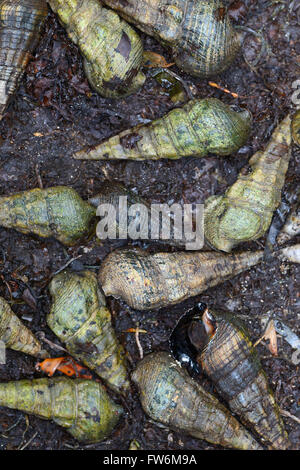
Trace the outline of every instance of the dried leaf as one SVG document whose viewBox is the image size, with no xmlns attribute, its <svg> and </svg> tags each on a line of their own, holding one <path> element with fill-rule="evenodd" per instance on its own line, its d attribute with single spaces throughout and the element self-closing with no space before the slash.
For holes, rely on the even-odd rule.
<svg viewBox="0 0 300 470">
<path fill-rule="evenodd" d="M 88 369 L 75 362 L 72 358 L 68 357 L 60 357 L 58 358 L 47 358 L 42 362 L 41 362 L 36 365 L 36 369 L 45 372 L 48 376 L 52 377 L 56 371 L 58 371 L 70 377 L 82 378 L 91 380 L 93 378 Z"/>
<path fill-rule="evenodd" d="M 267 340 L 268 342 L 268 348 L 273 356 L 278 356 L 277 337 L 276 331 L 274 323 L 274 322 L 273 318 L 268 324 L 264 334 L 263 335 L 254 345 L 255 346 L 259 344 L 262 340 Z"/>
<path fill-rule="evenodd" d="M 167 63 L 166 59 L 162 56 L 160 54 L 150 51 L 144 51 L 143 57 L 144 61 L 143 66 L 145 67 L 152 68 L 159 67 L 166 68 L 170 67 L 175 64 L 173 63 Z"/>
</svg>

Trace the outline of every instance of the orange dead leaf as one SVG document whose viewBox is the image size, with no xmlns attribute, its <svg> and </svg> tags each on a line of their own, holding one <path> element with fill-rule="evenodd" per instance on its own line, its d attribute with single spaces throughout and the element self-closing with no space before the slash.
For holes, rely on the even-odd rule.
<svg viewBox="0 0 300 470">
<path fill-rule="evenodd" d="M 48 376 L 52 377 L 56 371 L 58 371 L 70 377 L 82 378 L 91 380 L 93 378 L 91 374 L 88 369 L 75 362 L 71 357 L 61 357 L 57 358 L 47 358 L 42 362 L 36 364 L 36 369 L 45 372 Z"/>
<path fill-rule="evenodd" d="M 143 66 L 145 67 L 152 68 L 159 67 L 166 68 L 170 67 L 175 64 L 173 63 L 167 63 L 166 59 L 162 56 L 161 55 L 151 51 L 144 51 L 143 56 Z"/>
</svg>

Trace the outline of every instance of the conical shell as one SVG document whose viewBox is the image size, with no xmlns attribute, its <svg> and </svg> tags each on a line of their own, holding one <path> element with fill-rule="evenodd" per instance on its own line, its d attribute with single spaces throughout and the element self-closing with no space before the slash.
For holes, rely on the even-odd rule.
<svg viewBox="0 0 300 470">
<path fill-rule="evenodd" d="M 158 253 L 151 255 L 139 249 L 124 249 L 114 251 L 107 256 L 100 267 L 99 280 L 106 297 L 111 295 L 117 298 L 121 298 L 134 309 L 145 310 L 162 307 L 178 303 L 189 297 L 197 295 L 205 290 L 229 279 L 261 261 L 263 255 L 262 251 L 238 253 L 228 256 L 213 252 L 195 252 Z"/>
<path fill-rule="evenodd" d="M 146 0 L 142 2 L 138 0 L 103 0 L 106 4 L 115 9 L 127 20 L 135 24 L 138 28 L 157 39 L 164 45 L 171 47 L 176 64 L 187 72 L 193 75 L 203 77 L 211 76 L 221 72 L 228 67 L 235 57 L 240 47 L 240 41 L 232 26 L 224 4 L 219 0 Z"/>
<path fill-rule="evenodd" d="M 77 44 L 84 58 L 84 66 L 87 77 L 93 89 L 103 96 L 115 98 L 121 96 L 125 96 L 134 92 L 144 83 L 145 77 L 140 70 L 143 58 L 143 48 L 141 40 L 134 30 L 114 12 L 103 7 L 98 0 L 48 0 L 51 7 L 58 16 L 62 24 L 66 29 L 69 36 L 75 44 Z"/>
<path fill-rule="evenodd" d="M 96 211 L 91 205 L 81 199 L 81 198 L 73 188 L 61 186 L 44 189 L 35 189 L 0 198 L 0 226 L 8 228 L 12 228 L 26 234 L 32 233 L 44 238 L 52 236 L 67 246 L 71 246 L 75 244 L 82 238 L 91 232 L 91 223 Z"/>
<path fill-rule="evenodd" d="M 18 351 L 37 357 L 46 357 L 47 351 L 43 350 L 41 345 L 34 335 L 19 319 L 11 309 L 8 303 L 0 296 L 0 341 L 3 341 L 6 347 Z"/>
<path fill-rule="evenodd" d="M 2 118 L 10 99 L 17 88 L 21 80 L 32 53 L 37 45 L 40 38 L 40 33 L 48 12 L 47 4 L 46 0 L 0 0 L 0 18 L 1 22 L 0 27 L 0 119 Z"/>
<path fill-rule="evenodd" d="M 167 353 L 160 352 L 148 355 L 140 362 L 132 375 L 132 380 L 137 384 L 140 394 L 140 399 L 144 410 L 151 418 L 168 426 L 172 429 L 183 431 L 192 436 L 212 443 L 244 450 L 260 449 L 259 445 L 248 432 L 215 397 L 206 391 L 188 375 L 186 371 Z"/>
<path fill-rule="evenodd" d="M 53 301 L 52 307 L 47 319 L 48 325 L 66 346 L 71 355 L 82 362 L 104 379 L 110 387 L 117 391 L 126 392 L 129 387 L 123 349 L 117 339 L 111 321 L 111 315 L 106 305 L 105 299 L 98 287 L 96 275 L 89 271 L 83 271 L 79 273 L 64 271 L 54 277 L 49 286 Z"/>
<path fill-rule="evenodd" d="M 192 100 L 182 107 L 174 109 L 164 116 L 145 125 L 139 125 L 114 136 L 94 147 L 82 150 L 74 154 L 75 159 L 128 159 L 139 160 L 152 159 L 156 160 L 162 158 L 176 159 L 186 156 L 202 157 L 212 153 L 219 155 L 228 155 L 236 151 L 246 142 L 250 132 L 251 124 L 250 112 L 244 111 L 239 113 L 232 110 L 229 106 L 214 98 L 198 100 Z"/>
<path fill-rule="evenodd" d="M 80 441 L 93 442 L 98 442 L 109 436 L 123 413 L 123 409 L 109 398 L 103 386 L 91 380 L 73 379 L 63 377 L 51 379 L 22 380 L 17 382 L 0 383 L 0 406 L 16 409 L 53 421 L 59 425 L 66 428 L 71 435 Z"/>
<path fill-rule="evenodd" d="M 151 205 L 146 201 L 119 183 L 106 181 L 101 187 L 101 191 L 88 200 L 90 203 L 97 208 L 103 207 L 103 211 L 101 215 L 105 212 L 107 214 L 107 209 L 115 211 L 116 217 L 116 238 L 125 239 L 135 239 L 137 234 L 141 239 L 162 244 L 166 244 L 178 247 L 187 247 L 189 242 L 182 234 L 182 226 L 177 229 L 176 222 L 176 218 L 169 215 L 172 210 L 172 206 L 165 204 L 165 214 L 168 218 L 170 230 L 168 238 L 163 239 L 159 237 L 163 230 L 162 217 L 160 217 L 160 211 L 161 205 Z M 98 238 L 103 239 L 106 227 L 106 218 L 103 218 L 100 226 L 101 230 L 97 231 Z M 154 228 L 157 228 L 157 238 L 153 236 Z M 182 219 L 182 212 L 180 209 L 180 223 Z"/>
<path fill-rule="evenodd" d="M 199 357 L 203 370 L 214 383 L 219 393 L 227 402 L 230 408 L 241 420 L 247 426 L 253 429 L 261 439 L 275 449 L 285 449 L 289 447 L 289 441 L 281 418 L 279 409 L 268 383 L 266 375 L 263 370 L 257 353 L 252 344 L 245 326 L 231 313 L 220 313 L 208 308 L 208 313 L 203 313 L 203 321 L 210 329 L 212 321 L 214 330 L 210 340 Z"/>
<path fill-rule="evenodd" d="M 269 227 L 275 210 L 279 206 L 281 199 L 281 193 L 289 163 L 291 138 L 291 121 L 288 115 L 276 128 L 264 152 L 257 152 L 249 161 L 250 166 L 248 174 L 246 168 L 242 169 L 237 180 L 226 192 L 223 196 L 212 196 L 205 203 L 205 214 L 204 229 L 205 237 L 209 244 L 220 250 L 229 252 L 239 243 L 258 239 L 263 236 Z"/>
</svg>

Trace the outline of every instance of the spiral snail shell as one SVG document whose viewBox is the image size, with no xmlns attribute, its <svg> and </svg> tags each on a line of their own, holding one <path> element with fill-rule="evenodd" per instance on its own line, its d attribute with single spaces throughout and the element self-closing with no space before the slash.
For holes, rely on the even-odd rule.
<svg viewBox="0 0 300 470">
<path fill-rule="evenodd" d="M 41 189 L 37 188 L 5 197 L 0 197 L 0 226 L 8 228 L 12 228 L 24 234 L 32 233 L 44 238 L 53 237 L 68 246 L 72 246 L 85 236 L 89 235 L 92 229 L 91 224 L 96 212 L 92 205 L 82 200 L 74 189 L 63 186 L 51 187 L 53 188 Z"/>
<path fill-rule="evenodd" d="M 143 47 L 140 38 L 132 28 L 114 12 L 106 8 L 97 0 L 49 0 L 50 7 L 58 16 L 72 41 L 77 44 L 84 58 L 84 66 L 87 77 L 92 88 L 102 96 L 114 98 L 130 94 L 137 90 L 145 82 L 145 76 L 140 70 L 143 58 Z"/>
<path fill-rule="evenodd" d="M 279 409 L 268 383 L 266 375 L 262 368 L 258 355 L 252 344 L 246 327 L 234 314 L 227 312 L 221 312 L 208 308 L 205 304 L 201 303 L 182 318 L 173 332 L 170 339 L 171 348 L 175 358 L 198 374 L 202 371 L 210 378 L 216 387 L 219 394 L 228 404 L 230 408 L 240 419 L 244 425 L 255 431 L 262 441 L 275 449 L 287 449 L 290 444 L 281 418 Z"/>
<path fill-rule="evenodd" d="M 138 365 L 132 376 L 132 380 L 138 387 L 142 406 L 145 412 L 154 420 L 164 424 L 175 430 L 180 430 L 196 438 L 205 440 L 212 443 L 244 450 L 257 449 L 261 448 L 251 435 L 231 414 L 214 396 L 202 388 L 200 384 L 191 378 L 186 371 L 166 352 L 148 354 Z"/>
<path fill-rule="evenodd" d="M 133 23 L 141 30 L 159 40 L 163 45 L 171 47 L 173 56 L 177 65 L 192 75 L 203 77 L 214 75 L 221 72 L 227 68 L 235 58 L 240 46 L 239 38 L 232 26 L 226 9 L 220 0 L 146 0 L 142 2 L 138 0 L 103 0 L 107 5 L 114 9 L 128 21 Z"/>
<path fill-rule="evenodd" d="M 167 158 L 172 159 L 188 156 L 202 157 L 212 153 L 219 155 L 228 155 L 238 150 L 246 141 L 249 135 L 251 126 L 251 114 L 247 111 L 237 112 L 232 110 L 229 106 L 214 98 L 191 100 L 181 108 L 174 109 L 164 116 L 147 124 L 134 127 L 108 139 L 96 146 L 78 151 L 73 156 L 77 159 L 90 159 L 94 160 L 103 159 L 128 159 L 139 160 Z"/>
<path fill-rule="evenodd" d="M 129 386 L 123 349 L 117 339 L 112 324 L 111 315 L 106 305 L 105 299 L 98 286 L 96 275 L 90 271 L 75 272 L 63 271 L 55 276 L 52 280 L 49 287 L 53 302 L 47 321 L 48 325 L 66 346 L 71 355 L 82 362 L 104 379 L 108 385 L 116 391 L 124 393 L 128 390 Z"/>
<path fill-rule="evenodd" d="M 105 295 L 123 299 L 128 305 L 137 310 L 147 310 L 175 304 L 200 293 L 211 287 L 231 278 L 261 261 L 263 256 L 263 251 L 236 253 L 238 254 L 228 256 L 213 252 L 182 252 L 149 254 L 140 249 L 123 249 L 115 250 L 107 256 L 100 267 L 99 280 Z"/>
<path fill-rule="evenodd" d="M 33 52 L 38 43 L 43 25 L 48 12 L 47 4 L 46 0 L 0 0 L 0 119 L 2 119 L 10 100 L 18 86 L 20 82 Z"/>
<path fill-rule="evenodd" d="M 71 379 L 63 377 L 48 379 L 23 380 L 15 382 L 0 383 L 0 406 L 16 409 L 45 419 L 52 420 L 57 424 L 66 428 L 71 435 L 80 441 L 89 442 L 97 442 L 101 441 L 110 435 L 123 413 L 122 407 L 113 402 L 102 385 L 92 380 L 76 379 Z"/>
<path fill-rule="evenodd" d="M 285 181 L 285 176 L 289 165 L 291 137 L 291 119 L 288 115 L 276 128 L 264 151 L 260 151 L 253 155 L 249 162 L 249 168 L 242 169 L 235 183 L 221 196 L 212 196 L 205 201 L 204 226 L 205 238 L 210 245 L 217 249 L 229 252 L 239 243 L 258 239 L 263 236 L 269 227 L 275 210 L 279 206 L 281 199 L 281 191 Z"/>
</svg>

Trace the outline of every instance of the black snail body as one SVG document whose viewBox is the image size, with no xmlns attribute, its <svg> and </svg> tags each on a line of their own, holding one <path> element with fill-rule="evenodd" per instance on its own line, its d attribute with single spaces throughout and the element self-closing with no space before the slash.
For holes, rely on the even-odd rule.
<svg viewBox="0 0 300 470">
<path fill-rule="evenodd" d="M 258 355 L 252 344 L 245 326 L 237 317 L 228 312 L 219 312 L 207 308 L 205 304 L 199 304 L 198 308 L 187 313 L 180 321 L 170 337 L 170 344 L 173 355 L 184 365 L 188 365 L 194 372 L 201 370 L 211 379 L 220 395 L 224 398 L 233 412 L 240 418 L 244 425 L 249 427 L 268 445 L 274 449 L 287 449 L 290 445 L 281 417 L 280 412 L 268 383 L 266 375 L 262 368 Z M 180 343 L 180 336 L 183 337 L 184 342 Z"/>
<path fill-rule="evenodd" d="M 176 64 L 187 72 L 195 76 L 205 77 L 214 75 L 226 69 L 234 59 L 240 47 L 240 40 L 232 26 L 226 8 L 220 0 L 146 0 L 142 2 L 138 0 L 103 0 L 107 5 L 114 9 L 128 21 L 133 23 L 140 29 L 160 41 L 163 45 L 171 47 L 173 56 Z"/>
<path fill-rule="evenodd" d="M 10 100 L 18 86 L 33 52 L 38 43 L 43 25 L 48 12 L 47 4 L 46 0 L 1 0 L 0 3 L 0 98 L 0 119 L 3 117 Z"/>
</svg>

